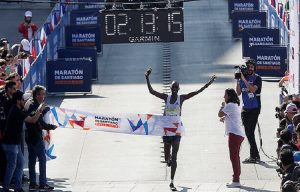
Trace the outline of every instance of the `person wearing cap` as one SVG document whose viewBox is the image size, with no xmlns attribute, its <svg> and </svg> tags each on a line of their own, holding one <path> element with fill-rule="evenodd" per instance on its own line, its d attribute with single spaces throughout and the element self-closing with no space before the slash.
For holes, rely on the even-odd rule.
<svg viewBox="0 0 300 192">
<path fill-rule="evenodd" d="M 24 38 L 29 40 L 29 41 L 33 38 L 35 33 L 38 29 L 37 25 L 32 22 L 32 12 L 30 11 L 26 11 L 24 17 L 24 22 L 20 23 L 19 28 L 18 27 L 19 33 L 21 33 L 23 37 Z"/>
<path fill-rule="evenodd" d="M 285 111 L 283 112 L 285 113 L 286 125 L 287 129 L 293 134 L 296 134 L 294 130 L 293 120 L 294 116 L 298 113 L 298 109 L 296 105 L 293 103 L 289 103 L 287 106 Z"/>
<path fill-rule="evenodd" d="M 250 59 L 246 61 L 247 69 L 247 75 L 245 76 L 241 72 L 241 78 L 237 80 L 236 91 L 239 96 L 242 95 L 243 106 L 241 115 L 247 138 L 250 145 L 250 157 L 246 158 L 242 163 L 256 163 L 260 161 L 260 157 L 255 138 L 255 130 L 258 119 L 260 112 L 261 106 L 260 95 L 262 87 L 262 80 L 259 75 L 255 73 L 256 69 L 256 63 L 254 59 Z"/>
</svg>

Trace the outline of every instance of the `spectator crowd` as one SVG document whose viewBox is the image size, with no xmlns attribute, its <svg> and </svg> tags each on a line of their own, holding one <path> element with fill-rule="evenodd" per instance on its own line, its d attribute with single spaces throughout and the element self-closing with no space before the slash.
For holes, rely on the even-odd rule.
<svg viewBox="0 0 300 192">
<path fill-rule="evenodd" d="M 38 28 L 32 21 L 32 11 L 26 11 L 24 15 L 24 21 L 19 24 L 18 31 L 21 33 L 22 39 L 20 43 L 10 46 L 8 38 L 0 38 L 0 183 L 3 192 L 7 192 L 13 189 L 17 192 L 23 192 L 23 182 L 29 182 L 29 191 L 49 191 L 55 188 L 48 185 L 46 177 L 46 162 L 44 138 L 44 130 L 54 130 L 56 126 L 45 123 L 43 117 L 49 108 L 44 102 L 46 91 L 45 87 L 37 85 L 32 90 L 25 93 L 22 92 L 23 66 L 23 61 L 28 59 L 32 62 L 35 58 L 31 54 L 31 49 L 30 42 Z M 29 177 L 23 173 L 23 169 L 25 161 L 24 150 L 25 142 L 28 150 L 28 157 Z M 39 164 L 39 181 L 37 183 L 35 167 L 38 158 Z"/>
</svg>

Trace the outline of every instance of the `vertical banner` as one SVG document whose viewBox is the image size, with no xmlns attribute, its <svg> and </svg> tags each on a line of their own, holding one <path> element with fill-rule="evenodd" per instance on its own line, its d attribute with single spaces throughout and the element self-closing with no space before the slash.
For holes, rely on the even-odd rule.
<svg viewBox="0 0 300 192">
<path fill-rule="evenodd" d="M 289 94 L 299 94 L 299 88 L 300 82 L 299 77 L 299 26 L 299 11 L 298 9 L 300 5 L 298 0 L 290 0 L 290 18 L 289 22 L 290 26 L 290 34 L 289 55 L 289 85 L 288 90 L 289 88 Z"/>
<path fill-rule="evenodd" d="M 88 47 L 83 49 L 78 48 L 60 49 L 58 51 L 58 57 L 59 59 L 63 59 L 66 61 L 79 61 L 84 60 L 91 61 L 92 63 L 91 67 L 90 65 L 92 72 L 92 79 L 95 80 L 98 78 L 97 59 L 97 53 L 95 48 L 93 47 Z"/>
<path fill-rule="evenodd" d="M 284 74 L 287 68 L 286 60 L 287 58 L 287 47 L 279 46 L 254 46 L 250 48 L 251 58 L 255 59 L 257 64 L 256 67 L 256 73 L 264 77 L 280 77 L 284 76 Z"/>
<path fill-rule="evenodd" d="M 259 9 L 259 0 L 228 0 L 228 12 L 230 20 L 232 17 L 231 18 L 232 11 L 258 11 Z"/>
<path fill-rule="evenodd" d="M 72 10 L 70 14 L 70 24 L 73 25 L 100 25 L 100 14 L 99 9 L 90 9 L 84 10 L 81 9 L 77 10 Z"/>
<path fill-rule="evenodd" d="M 267 23 L 266 12 L 253 11 L 247 12 L 249 11 L 233 11 L 232 14 L 232 34 L 233 38 L 242 38 L 242 31 L 247 28 L 259 28 L 266 27 Z"/>
<path fill-rule="evenodd" d="M 97 52 L 101 52 L 101 47 L 102 49 L 101 42 L 101 37 L 100 26 L 98 25 L 91 25 L 83 27 L 81 26 L 72 25 L 68 26 L 65 26 L 65 39 L 66 47 L 91 47 L 96 46 L 97 50 Z"/>
<path fill-rule="evenodd" d="M 51 61 L 47 61 L 46 68 L 47 66 L 47 74 L 46 72 L 47 80 L 47 91 L 50 93 L 91 93 L 91 62 L 86 60 L 76 61 L 54 60 Z"/>
<path fill-rule="evenodd" d="M 251 53 L 250 52 L 252 46 L 256 46 L 261 45 L 263 46 L 268 45 L 278 45 L 280 44 L 279 29 L 258 28 L 253 28 L 251 29 L 244 29 L 242 35 L 242 49 L 243 57 L 250 57 Z"/>
</svg>

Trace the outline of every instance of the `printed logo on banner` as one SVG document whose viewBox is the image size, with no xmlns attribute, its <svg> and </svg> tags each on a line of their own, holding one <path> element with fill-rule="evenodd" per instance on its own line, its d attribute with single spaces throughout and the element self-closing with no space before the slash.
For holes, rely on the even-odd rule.
<svg viewBox="0 0 300 192">
<path fill-rule="evenodd" d="M 95 126 L 105 127 L 112 128 L 120 128 L 120 123 L 121 119 L 119 118 L 113 117 L 99 116 L 95 116 Z"/>
<path fill-rule="evenodd" d="M 251 48 L 251 58 L 255 59 L 257 64 L 256 69 L 256 73 L 257 73 L 262 76 L 276 77 L 280 77 L 284 76 L 284 74 L 287 68 L 286 60 L 287 58 L 287 47 L 273 46 L 255 46 Z"/>
<path fill-rule="evenodd" d="M 99 3 L 104 2 L 104 0 L 79 0 L 77 1 L 82 3 L 80 4 L 79 5 L 79 9 L 104 9 L 105 5 L 104 7 L 104 4 L 96 4 Z"/>
<path fill-rule="evenodd" d="M 79 10 L 73 10 L 71 11 L 70 20 L 70 24 L 73 25 L 99 25 L 100 23 L 100 14 L 99 9 L 81 10 L 81 9 Z"/>
<path fill-rule="evenodd" d="M 242 32 L 244 29 L 251 28 L 259 28 L 266 27 L 267 25 L 267 23 L 266 12 L 252 11 L 233 11 L 232 14 L 232 34 L 233 38 L 241 38 L 242 36 Z"/>
<path fill-rule="evenodd" d="M 68 85 L 68 84 L 72 85 L 76 84 L 81 85 L 83 84 L 83 77 L 84 71 L 85 70 L 76 68 L 77 69 L 67 70 L 54 70 L 54 77 L 55 81 L 54 84 L 59 85 L 63 84 L 64 85 Z"/>
<path fill-rule="evenodd" d="M 254 29 L 244 29 L 242 35 L 242 41 L 243 57 L 248 57 L 251 55 L 250 51 L 252 46 L 256 46 L 261 45 L 265 46 L 266 45 L 278 45 L 280 44 L 280 40 L 279 29 L 258 28 L 257 28 L 252 28 Z"/>
<path fill-rule="evenodd" d="M 232 11 L 250 11 L 259 10 L 259 0 L 229 0 L 228 5 L 228 10 L 229 8 L 228 14 L 229 12 L 229 17 L 231 20 L 231 15 Z"/>
<path fill-rule="evenodd" d="M 151 119 L 153 115 L 147 115 L 146 120 L 143 121 L 142 118 L 138 118 L 138 120 L 129 119 L 127 118 L 129 124 L 133 132 L 134 132 L 140 129 L 140 130 L 142 129 L 147 136 L 149 133 L 148 120 L 150 120 Z M 141 116 L 139 115 L 138 115 L 139 117 Z"/>
<path fill-rule="evenodd" d="M 56 52 L 58 52 L 58 57 L 67 61 L 83 61 L 81 60 L 91 61 L 91 64 L 93 65 L 90 66 L 92 70 L 92 79 L 97 79 L 98 76 L 97 71 L 97 53 L 95 48 L 91 47 L 87 47 L 83 49 L 77 48 L 60 49 Z"/>
<path fill-rule="evenodd" d="M 63 128 L 68 127 L 77 128 L 77 127 L 84 130 L 88 130 L 90 129 L 85 127 L 85 123 L 86 115 L 76 114 L 78 113 L 68 112 L 68 113 L 62 108 L 52 107 L 50 110 L 57 125 Z"/>
<path fill-rule="evenodd" d="M 100 26 L 98 25 L 91 25 L 83 27 L 81 26 L 72 25 L 68 26 L 65 26 L 65 30 L 66 34 L 65 36 L 66 44 L 67 47 L 87 47 L 96 46 L 97 50 L 97 52 L 101 52 L 101 37 Z"/>
<path fill-rule="evenodd" d="M 84 61 L 72 61 L 72 62 L 61 60 L 57 60 L 53 61 L 48 61 L 47 64 L 47 88 L 48 92 L 84 92 L 90 92 L 91 90 L 91 62 L 83 60 Z"/>
</svg>

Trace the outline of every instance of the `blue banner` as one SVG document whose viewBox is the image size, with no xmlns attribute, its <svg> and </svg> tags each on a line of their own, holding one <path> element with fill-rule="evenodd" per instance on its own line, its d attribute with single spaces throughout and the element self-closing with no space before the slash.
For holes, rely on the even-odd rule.
<svg viewBox="0 0 300 192">
<path fill-rule="evenodd" d="M 253 49 L 249 49 L 253 46 L 258 46 L 263 45 L 261 46 L 270 45 L 278 45 L 280 44 L 280 40 L 279 29 L 258 28 L 257 28 L 254 28 L 250 29 L 244 29 L 242 35 L 242 43 L 243 57 L 250 57 L 251 53 L 249 52 Z"/>
<path fill-rule="evenodd" d="M 228 10 L 230 20 L 231 18 L 232 11 L 258 11 L 259 9 L 259 0 L 228 0 Z"/>
<path fill-rule="evenodd" d="M 247 28 L 259 28 L 266 27 L 267 23 L 266 12 L 252 11 L 233 11 L 232 14 L 232 34 L 233 38 L 242 38 L 242 31 Z"/>
<path fill-rule="evenodd" d="M 101 41 L 100 25 L 91 25 L 83 27 L 81 26 L 71 25 L 69 26 L 65 26 L 65 35 L 66 47 L 73 47 L 71 48 L 80 47 L 91 47 L 96 46 L 97 50 L 97 52 L 101 52 L 102 48 Z"/>
<path fill-rule="evenodd" d="M 287 60 L 287 47 L 281 46 L 254 46 L 252 47 L 251 48 L 251 58 L 255 59 L 257 63 L 256 69 L 256 73 L 262 76 L 273 77 L 282 77 L 287 69 L 286 58 Z"/>
<path fill-rule="evenodd" d="M 81 9 L 104 9 L 104 7 L 105 7 L 103 3 L 105 1 L 103 0 L 76 0 L 80 3 L 78 8 Z M 103 4 L 98 4 L 101 3 Z"/>
<path fill-rule="evenodd" d="M 76 61 L 54 60 L 50 60 L 52 61 L 47 61 L 47 90 L 50 93 L 90 93 L 91 91 L 91 62 L 86 60 Z"/>
<path fill-rule="evenodd" d="M 100 14 L 99 9 L 90 9 L 84 10 L 81 9 L 77 10 L 72 10 L 70 16 L 70 24 L 73 25 L 100 25 Z"/>
<path fill-rule="evenodd" d="M 71 48 L 67 49 L 59 49 L 58 52 L 58 57 L 59 59 L 63 59 L 66 61 L 78 61 L 85 60 L 92 61 L 92 66 L 90 66 L 92 71 L 92 79 L 95 80 L 99 77 L 98 76 L 97 71 L 98 73 L 97 66 L 97 53 L 95 48 Z"/>
</svg>

